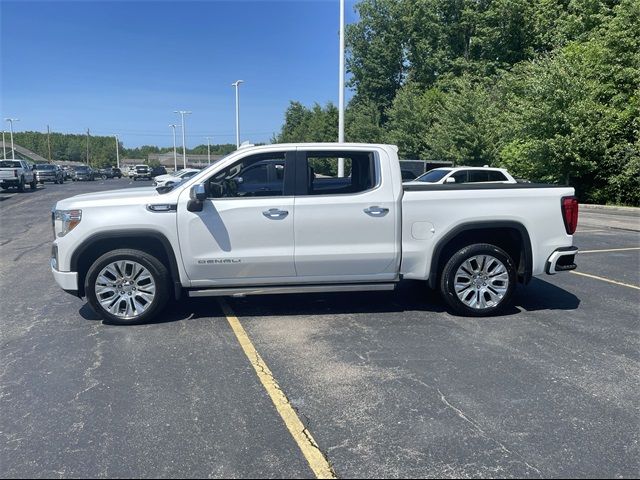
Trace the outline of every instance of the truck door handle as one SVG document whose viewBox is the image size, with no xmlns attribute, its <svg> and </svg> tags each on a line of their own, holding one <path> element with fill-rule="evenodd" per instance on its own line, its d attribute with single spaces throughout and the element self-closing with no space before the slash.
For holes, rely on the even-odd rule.
<svg viewBox="0 0 640 480">
<path fill-rule="evenodd" d="M 288 214 L 289 212 L 285 210 L 281 210 L 276 208 L 271 208 L 273 209 L 266 210 L 262 212 L 265 217 L 267 218 L 276 220 L 285 218 Z"/>
<path fill-rule="evenodd" d="M 372 206 L 363 210 L 364 212 L 370 216 L 375 217 L 382 217 L 386 215 L 389 211 L 389 209 L 387 208 L 380 207 L 376 206 Z"/>
</svg>

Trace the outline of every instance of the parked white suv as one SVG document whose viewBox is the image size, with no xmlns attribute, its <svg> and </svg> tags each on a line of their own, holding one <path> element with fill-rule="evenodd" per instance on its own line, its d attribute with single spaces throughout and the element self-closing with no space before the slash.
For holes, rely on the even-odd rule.
<svg viewBox="0 0 640 480">
<path fill-rule="evenodd" d="M 396 147 L 388 145 L 319 143 L 270 145 L 240 149 L 191 178 L 172 187 L 123 190 L 86 194 L 59 201 L 52 212 L 54 236 L 51 265 L 56 282 L 65 290 L 87 299 L 94 310 L 110 323 L 127 324 L 144 322 L 161 313 L 169 297 L 269 294 L 273 293 L 392 290 L 402 278 L 424 280 L 433 288 L 438 288 L 452 310 L 466 316 L 494 315 L 509 303 L 517 283 L 528 283 L 533 275 L 576 269 L 573 234 L 577 225 L 578 207 L 573 188 L 517 183 L 451 184 L 403 183 Z M 344 160 L 346 177 L 337 177 L 339 158 Z"/>
<path fill-rule="evenodd" d="M 479 167 L 453 167 L 449 168 L 439 168 L 433 169 L 412 180 L 412 182 L 433 183 L 437 184 L 452 183 L 460 184 L 465 183 L 517 183 L 515 179 L 510 175 L 506 169 L 499 168 Z"/>
<path fill-rule="evenodd" d="M 199 169 L 182 169 L 182 170 L 168 174 L 161 175 L 154 178 L 154 185 L 159 187 L 164 186 L 175 184 L 192 177 L 200 171 Z"/>
</svg>

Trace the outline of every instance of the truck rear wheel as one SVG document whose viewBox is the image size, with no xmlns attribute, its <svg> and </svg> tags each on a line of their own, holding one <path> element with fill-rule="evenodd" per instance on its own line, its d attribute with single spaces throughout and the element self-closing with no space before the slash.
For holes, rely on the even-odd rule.
<svg viewBox="0 0 640 480">
<path fill-rule="evenodd" d="M 141 250 L 127 249 L 119 249 L 107 253 L 98 258 L 88 270 L 85 280 L 85 290 L 88 301 L 94 311 L 104 318 L 106 323 L 125 325 L 144 323 L 156 316 L 164 307 L 169 297 L 170 276 L 166 267 L 155 257 Z"/>
<path fill-rule="evenodd" d="M 440 284 L 440 290 L 445 301 L 455 312 L 467 316 L 487 316 L 495 314 L 502 310 L 510 301 L 515 289 L 516 279 L 516 269 L 510 256 L 503 250 L 491 244 L 474 244 L 464 247 L 453 254 L 447 262 L 442 272 Z"/>
<path fill-rule="evenodd" d="M 21 177 L 18 185 L 17 188 L 19 192 L 24 192 L 25 190 L 25 181 L 24 177 Z"/>
</svg>

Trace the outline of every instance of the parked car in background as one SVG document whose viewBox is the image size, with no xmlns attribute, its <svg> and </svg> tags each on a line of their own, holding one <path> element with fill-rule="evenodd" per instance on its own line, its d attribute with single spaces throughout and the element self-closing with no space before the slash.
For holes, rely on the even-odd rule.
<svg viewBox="0 0 640 480">
<path fill-rule="evenodd" d="M 122 177 L 122 173 L 120 169 L 115 167 L 108 167 L 106 168 L 102 168 L 97 171 L 97 175 L 101 177 L 103 179 L 120 178 Z"/>
<path fill-rule="evenodd" d="M 403 169 L 401 171 L 402 180 L 405 181 L 410 181 L 416 179 L 417 176 L 412 171 Z"/>
<path fill-rule="evenodd" d="M 433 169 L 416 178 L 413 182 L 438 184 L 453 183 L 457 184 L 478 183 L 517 183 L 515 179 L 510 175 L 506 169 L 483 167 L 466 167 L 439 168 Z"/>
<path fill-rule="evenodd" d="M 131 165 L 133 166 L 128 166 L 125 173 L 127 177 L 132 178 L 135 172 L 135 165 Z"/>
<path fill-rule="evenodd" d="M 136 165 L 133 173 L 132 177 L 134 181 L 141 180 L 151 180 L 152 176 L 152 169 L 147 165 L 140 164 L 142 165 Z"/>
<path fill-rule="evenodd" d="M 64 179 L 67 180 L 71 180 L 73 175 L 73 167 L 69 166 L 63 166 L 62 169 L 64 175 Z"/>
<path fill-rule="evenodd" d="M 159 187 L 172 185 L 180 182 L 191 177 L 196 174 L 201 170 L 198 169 L 184 169 L 177 172 L 170 174 L 161 175 L 154 178 L 154 185 Z"/>
<path fill-rule="evenodd" d="M 73 172 L 72 181 L 94 181 L 96 173 L 91 167 L 84 165 L 79 166 L 73 166 Z"/>
<path fill-rule="evenodd" d="M 58 166 L 54 164 L 36 164 L 33 169 L 37 183 L 43 183 L 47 181 L 52 182 L 56 184 L 62 184 L 64 181 L 64 173 L 62 169 Z"/>
<path fill-rule="evenodd" d="M 33 166 L 24 160 L 4 160 L 0 162 L 0 188 L 5 189 L 10 187 L 14 187 L 18 189 L 18 191 L 23 192 L 27 183 L 33 189 L 37 189 L 37 182 L 33 170 Z"/>
<path fill-rule="evenodd" d="M 153 167 L 151 173 L 152 178 L 154 178 L 158 176 L 167 174 L 167 171 L 165 167 L 163 166 L 155 166 L 157 167 Z"/>
</svg>

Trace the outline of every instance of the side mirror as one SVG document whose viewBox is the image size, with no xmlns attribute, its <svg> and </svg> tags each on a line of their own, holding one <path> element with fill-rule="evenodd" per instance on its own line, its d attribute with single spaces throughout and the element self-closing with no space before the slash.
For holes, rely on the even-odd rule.
<svg viewBox="0 0 640 480">
<path fill-rule="evenodd" d="M 456 179 L 452 177 L 448 177 L 445 181 L 445 183 L 450 184 L 456 183 Z"/>
<path fill-rule="evenodd" d="M 206 190 L 204 184 L 198 184 L 191 187 L 190 192 L 190 199 L 187 205 L 187 210 L 191 212 L 202 212 L 204 205 L 204 201 L 206 198 Z"/>
<path fill-rule="evenodd" d="M 205 200 L 206 198 L 206 193 L 205 186 L 202 184 L 197 184 L 192 187 L 190 191 L 190 197 L 192 200 L 196 200 L 201 202 Z"/>
</svg>

